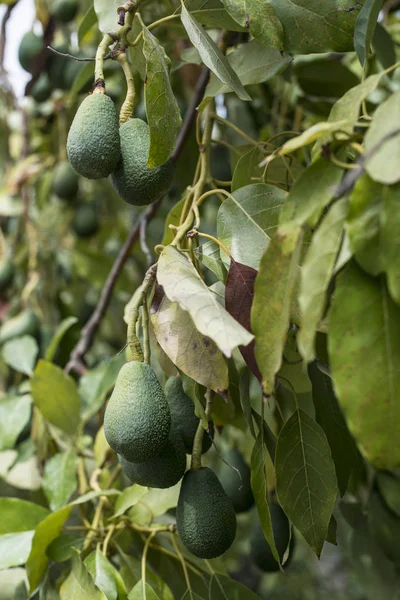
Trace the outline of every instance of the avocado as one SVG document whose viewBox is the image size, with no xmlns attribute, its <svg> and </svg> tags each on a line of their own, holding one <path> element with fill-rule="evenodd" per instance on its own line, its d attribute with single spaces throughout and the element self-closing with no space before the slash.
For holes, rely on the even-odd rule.
<svg viewBox="0 0 400 600">
<path fill-rule="evenodd" d="M 78 191 L 78 176 L 67 160 L 59 162 L 54 170 L 52 185 L 53 192 L 60 198 L 67 201 L 75 198 Z"/>
<path fill-rule="evenodd" d="M 173 178 L 173 168 L 171 160 L 156 168 L 150 169 L 147 166 L 150 144 L 150 134 L 149 125 L 140 119 L 132 118 L 120 126 L 121 150 L 121 157 L 112 176 L 113 185 L 121 198 L 131 205 L 140 206 L 148 205 L 163 195 L 170 188 Z"/>
<path fill-rule="evenodd" d="M 257 521 L 250 538 L 250 554 L 253 561 L 260 569 L 266 572 L 274 572 L 279 570 L 279 566 L 277 562 L 274 558 L 270 547 L 265 538 L 263 531 L 259 522 Z M 274 503 L 270 505 L 270 512 L 273 532 L 275 543 L 281 561 L 289 544 L 290 536 L 290 525 L 288 519 L 279 504 Z"/>
<path fill-rule="evenodd" d="M 33 336 L 37 334 L 39 327 L 39 322 L 37 317 L 33 311 L 29 309 L 27 309 L 3 323 L 0 328 L 0 344 L 2 344 L 9 340 L 25 335 L 31 335 Z"/>
<path fill-rule="evenodd" d="M 200 558 L 212 558 L 220 556 L 232 545 L 236 534 L 236 515 L 231 503 L 214 472 L 209 467 L 202 467 L 196 470 L 191 469 L 185 475 L 182 482 L 176 513 L 177 529 L 183 543 L 190 552 Z"/>
<path fill-rule="evenodd" d="M 6 257 L 1 260 L 0 265 L 0 293 L 6 290 L 12 282 L 15 272 L 13 264 L 9 258 Z"/>
<path fill-rule="evenodd" d="M 186 468 L 186 455 L 184 445 L 181 436 L 172 426 L 171 428 L 168 442 L 159 455 L 147 461 L 139 463 L 133 463 L 128 461 L 122 456 L 118 454 L 118 458 L 125 473 L 132 482 L 144 486 L 163 489 L 171 487 L 178 483 L 183 476 Z"/>
<path fill-rule="evenodd" d="M 44 102 L 50 98 L 52 91 L 52 87 L 47 73 L 41 73 L 38 79 L 33 86 L 31 91 L 31 95 L 33 99 L 37 102 Z"/>
<path fill-rule="evenodd" d="M 18 55 L 21 66 L 28 72 L 32 72 L 35 67 L 37 58 L 41 52 L 43 45 L 43 41 L 42 37 L 37 35 L 31 31 L 29 31 L 23 36 L 19 47 L 19 51 Z"/>
<path fill-rule="evenodd" d="M 76 15 L 78 10 L 78 0 L 53 0 L 52 15 L 54 19 L 60 22 L 65 23 L 72 21 Z"/>
<path fill-rule="evenodd" d="M 224 456 L 224 460 L 229 464 L 222 463 L 218 473 L 219 479 L 225 491 L 232 503 L 236 513 L 240 513 L 248 511 L 254 504 L 254 497 L 252 492 L 250 480 L 251 472 L 241 453 L 236 448 L 229 450 Z M 228 464 L 232 466 L 240 472 L 241 480 L 240 479 L 238 473 L 228 466 Z"/>
<path fill-rule="evenodd" d="M 172 422 L 174 426 L 181 434 L 185 447 L 186 453 L 191 455 L 193 448 L 193 442 L 199 424 L 199 420 L 194 411 L 194 405 L 192 401 L 185 393 L 183 389 L 181 378 L 178 376 L 169 378 L 165 386 L 165 392 L 170 409 Z M 202 454 L 208 451 L 212 443 L 210 436 L 207 432 L 204 432 L 202 444 Z M 211 436 L 213 437 L 214 429 L 211 420 L 209 426 Z"/>
<path fill-rule="evenodd" d="M 98 231 L 99 227 L 99 221 L 97 213 L 96 208 L 93 204 L 81 204 L 76 210 L 74 218 L 72 222 L 72 226 L 77 236 L 83 238 L 90 237 Z"/>
<path fill-rule="evenodd" d="M 105 436 L 112 449 L 131 462 L 144 462 L 159 455 L 168 443 L 171 425 L 171 417 L 166 397 L 153 369 L 149 364 L 135 361 L 131 361 L 125 364 L 119 372 L 115 386 L 105 412 L 104 423 Z"/>
<path fill-rule="evenodd" d="M 80 174 L 90 179 L 96 179 L 109 176 L 115 168 L 120 157 L 120 144 L 117 115 L 114 104 L 110 98 L 102 93 L 94 93 L 86 98 L 79 107 L 71 126 L 68 136 L 67 145 L 68 158 L 73 168 Z"/>
</svg>

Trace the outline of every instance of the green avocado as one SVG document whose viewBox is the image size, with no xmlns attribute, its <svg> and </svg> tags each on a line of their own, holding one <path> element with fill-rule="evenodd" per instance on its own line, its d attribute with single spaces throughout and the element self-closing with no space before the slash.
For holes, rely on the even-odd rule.
<svg viewBox="0 0 400 600">
<path fill-rule="evenodd" d="M 199 422 L 199 420 L 196 416 L 194 410 L 194 405 L 192 401 L 184 392 L 181 378 L 178 376 L 169 378 L 165 386 L 165 392 L 170 409 L 172 422 L 174 426 L 181 434 L 185 447 L 186 453 L 191 455 L 193 448 L 193 443 Z M 205 432 L 203 436 L 202 447 L 202 454 L 208 451 L 212 443 L 210 436 Z M 212 437 L 214 432 L 212 422 L 210 422 L 210 429 Z"/>
<path fill-rule="evenodd" d="M 150 144 L 150 134 L 149 125 L 140 119 L 135 118 L 127 121 L 120 127 L 121 149 L 121 157 L 112 176 L 113 185 L 121 198 L 131 205 L 140 206 L 148 205 L 163 195 L 170 188 L 173 178 L 173 168 L 171 160 L 156 168 L 150 169 L 147 166 Z"/>
<path fill-rule="evenodd" d="M 265 538 L 263 531 L 259 522 L 257 521 L 250 538 L 250 554 L 253 561 L 260 569 L 266 572 L 274 572 L 279 570 L 279 566 L 274 558 L 270 547 Z M 278 554 L 281 561 L 289 544 L 290 536 L 290 525 L 288 520 L 280 505 L 275 503 L 270 505 L 270 511 L 273 533 Z"/>
<path fill-rule="evenodd" d="M 140 463 L 133 463 L 126 460 L 123 456 L 119 455 L 118 458 L 125 473 L 132 482 L 144 486 L 163 489 L 171 487 L 178 483 L 183 476 L 186 469 L 186 455 L 184 445 L 180 435 L 172 426 L 171 429 L 168 442 L 159 455 L 147 461 Z"/>
<path fill-rule="evenodd" d="M 12 281 L 14 277 L 15 270 L 13 264 L 10 259 L 6 257 L 0 263 L 0 292 L 4 291 L 8 288 Z"/>
<path fill-rule="evenodd" d="M 76 197 L 78 190 L 78 176 L 67 160 L 59 162 L 54 170 L 52 185 L 53 192 L 60 198 L 64 200 L 71 200 Z"/>
<path fill-rule="evenodd" d="M 33 99 L 37 102 L 45 102 L 51 95 L 52 91 L 52 87 L 47 73 L 41 73 L 38 79 L 33 86 L 31 91 L 31 95 Z"/>
<path fill-rule="evenodd" d="M 197 557 L 209 559 L 220 556 L 232 545 L 236 534 L 236 515 L 231 503 L 214 472 L 206 466 L 196 470 L 189 470 L 184 476 L 180 492 L 176 513 L 177 529 L 183 543 L 188 550 Z"/>
<path fill-rule="evenodd" d="M 72 226 L 77 236 L 83 238 L 90 237 L 98 231 L 99 227 L 99 221 L 95 205 L 93 204 L 81 204 L 76 210 L 74 218 L 72 222 Z"/>
<path fill-rule="evenodd" d="M 29 31 L 23 36 L 19 47 L 19 51 L 18 55 L 21 66 L 28 72 L 32 72 L 35 67 L 36 60 L 42 50 L 43 45 L 43 41 L 42 37 L 37 35 L 31 31 Z"/>
<path fill-rule="evenodd" d="M 78 0 L 54 0 L 51 13 L 55 20 L 60 22 L 65 23 L 72 21 L 76 15 L 78 10 Z"/>
<path fill-rule="evenodd" d="M 218 472 L 219 479 L 225 491 L 232 503 L 236 513 L 240 513 L 248 511 L 254 504 L 254 497 L 252 492 L 250 480 L 251 472 L 241 453 L 235 448 L 228 451 L 224 456 L 224 460 L 240 472 L 241 480 L 240 479 L 238 473 L 223 462 Z"/>
<path fill-rule="evenodd" d="M 0 344 L 2 344 L 9 340 L 25 335 L 31 335 L 33 336 L 37 334 L 39 327 L 39 322 L 37 317 L 33 311 L 29 309 L 27 309 L 3 323 L 0 329 Z"/>
<path fill-rule="evenodd" d="M 131 462 L 145 462 L 159 455 L 168 442 L 171 425 L 171 417 L 166 397 L 153 369 L 149 364 L 135 361 L 131 361 L 125 364 L 119 372 L 115 386 L 105 412 L 104 423 L 105 436 L 112 449 Z"/>
<path fill-rule="evenodd" d="M 116 109 L 111 99 L 103 93 L 94 93 L 86 98 L 79 107 L 71 126 L 68 136 L 67 145 L 68 158 L 73 168 L 80 174 L 90 179 L 96 179 L 109 176 L 117 165 L 120 155 L 120 142 Z"/>
</svg>

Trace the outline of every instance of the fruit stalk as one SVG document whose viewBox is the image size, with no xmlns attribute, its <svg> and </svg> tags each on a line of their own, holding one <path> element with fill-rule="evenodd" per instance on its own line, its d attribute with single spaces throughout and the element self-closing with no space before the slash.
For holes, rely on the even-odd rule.
<svg viewBox="0 0 400 600">
<path fill-rule="evenodd" d="M 127 334 L 127 343 L 131 351 L 131 359 L 134 360 L 143 362 L 144 358 L 140 343 L 136 333 L 136 327 L 139 316 L 139 310 L 145 300 L 147 293 L 153 284 L 156 276 L 157 266 L 156 264 L 150 267 L 146 273 L 141 287 L 141 291 L 138 295 L 137 299 L 130 312 Z M 145 333 L 145 339 L 149 332 Z"/>
<path fill-rule="evenodd" d="M 96 53 L 95 62 L 95 85 L 98 93 L 104 93 L 105 89 L 104 72 L 104 57 L 107 51 L 108 47 L 112 44 L 114 40 L 112 34 L 105 34 L 97 49 Z"/>
<path fill-rule="evenodd" d="M 121 52 L 118 56 L 117 59 L 123 70 L 126 79 L 127 89 L 126 97 L 121 107 L 119 118 L 120 126 L 124 123 L 130 118 L 132 117 L 134 107 L 135 97 L 135 91 L 133 75 L 125 52 Z"/>
<path fill-rule="evenodd" d="M 202 445 L 204 433 L 204 428 L 201 420 L 199 420 L 198 428 L 197 429 L 193 444 L 193 449 L 191 461 L 191 469 L 194 470 L 200 469 L 202 465 L 201 461 L 202 449 Z M 206 395 L 206 402 L 205 413 L 208 422 L 210 420 L 212 407 L 212 400 L 211 391 L 207 390 Z"/>
</svg>

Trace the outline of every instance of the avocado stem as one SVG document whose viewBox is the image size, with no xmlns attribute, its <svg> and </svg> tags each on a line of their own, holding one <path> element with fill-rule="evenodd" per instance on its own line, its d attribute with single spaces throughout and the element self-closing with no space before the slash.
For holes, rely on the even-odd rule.
<svg viewBox="0 0 400 600">
<path fill-rule="evenodd" d="M 202 454 L 202 445 L 204 433 L 205 430 L 203 426 L 202 420 L 200 419 L 194 439 L 193 444 L 193 448 L 191 462 L 191 470 L 197 470 L 201 468 L 202 464 L 201 458 Z M 205 395 L 206 401 L 205 414 L 208 422 L 210 420 L 212 407 L 212 400 L 211 391 L 207 390 Z"/>
<path fill-rule="evenodd" d="M 95 62 L 95 87 L 98 82 L 104 82 L 104 58 L 109 46 L 114 42 L 114 37 L 110 34 L 105 34 L 97 49 L 96 53 Z M 105 89 L 100 87 L 96 87 L 95 92 L 100 93 L 105 93 Z"/>
<path fill-rule="evenodd" d="M 145 324 L 146 318 L 144 314 L 143 321 L 144 342 L 145 348 L 145 356 L 143 353 L 140 342 L 137 336 L 136 327 L 139 317 L 139 309 L 146 301 L 146 297 L 148 292 L 152 286 L 156 277 L 157 265 L 153 264 L 147 271 L 135 302 L 130 311 L 127 332 L 127 343 L 130 349 L 132 355 L 131 360 L 150 362 L 150 347 L 148 327 L 148 320 Z"/>
<path fill-rule="evenodd" d="M 120 112 L 119 121 L 121 126 L 125 122 L 132 117 L 133 113 L 135 98 L 135 93 L 134 80 L 127 56 L 125 52 L 121 52 L 116 59 L 123 69 L 126 80 L 127 86 L 127 90 L 126 97 L 122 105 Z"/>
</svg>

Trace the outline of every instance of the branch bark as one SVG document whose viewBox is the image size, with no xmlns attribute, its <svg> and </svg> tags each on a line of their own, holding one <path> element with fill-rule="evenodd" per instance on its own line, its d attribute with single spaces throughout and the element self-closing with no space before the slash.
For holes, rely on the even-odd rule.
<svg viewBox="0 0 400 600">
<path fill-rule="evenodd" d="M 78 375 L 82 375 L 86 372 L 85 357 L 92 345 L 97 331 L 106 312 L 110 302 L 115 285 L 135 243 L 140 237 L 140 232 L 146 229 L 147 224 L 155 215 L 164 198 L 160 197 L 157 201 L 147 207 L 131 231 L 112 267 L 102 290 L 96 307 L 89 320 L 82 330 L 79 341 L 71 352 L 70 359 L 65 368 L 65 372 L 74 372 Z M 209 76 L 209 70 L 205 67 L 199 78 L 194 95 L 186 113 L 171 159 L 174 165 L 181 154 L 196 117 L 196 110 L 204 95 Z"/>
</svg>

